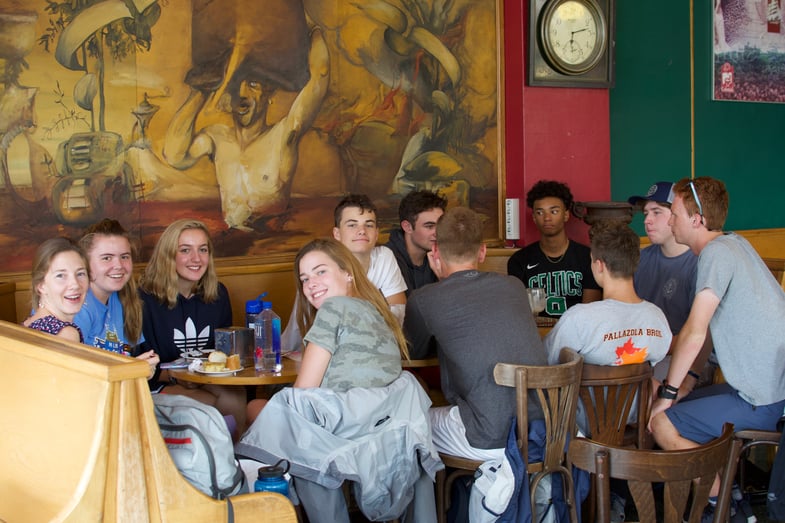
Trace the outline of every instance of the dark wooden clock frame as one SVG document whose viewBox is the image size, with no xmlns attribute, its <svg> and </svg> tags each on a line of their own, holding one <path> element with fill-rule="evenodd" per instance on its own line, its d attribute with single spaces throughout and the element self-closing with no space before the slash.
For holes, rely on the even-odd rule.
<svg viewBox="0 0 785 523">
<path fill-rule="evenodd" d="M 565 74 L 554 69 L 545 58 L 539 33 L 539 20 L 545 6 L 553 0 L 529 0 L 528 28 L 527 71 L 528 86 L 571 87 L 600 88 L 613 87 L 615 80 L 615 0 L 595 0 L 606 17 L 608 29 L 608 39 L 605 52 L 596 66 L 587 72 L 579 74 Z"/>
</svg>

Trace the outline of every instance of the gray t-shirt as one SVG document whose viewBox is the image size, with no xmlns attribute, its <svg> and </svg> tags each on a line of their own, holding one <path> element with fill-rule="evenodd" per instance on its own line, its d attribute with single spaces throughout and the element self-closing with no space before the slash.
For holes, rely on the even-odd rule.
<svg viewBox="0 0 785 523">
<path fill-rule="evenodd" d="M 636 293 L 642 298 L 656 305 L 663 311 L 673 334 L 678 334 L 687 319 L 694 299 L 698 257 L 689 250 L 675 257 L 668 257 L 663 254 L 661 245 L 650 245 L 641 251 L 640 262 L 634 276 L 634 285 Z"/>
<path fill-rule="evenodd" d="M 466 429 L 466 438 L 473 447 L 483 449 L 504 448 L 511 421 L 516 409 L 515 392 L 513 388 L 496 385 L 493 375 L 494 365 L 499 362 L 532 365 L 546 365 L 545 352 L 533 318 L 524 286 L 517 278 L 500 274 L 468 270 L 455 273 L 437 283 L 427 285 L 411 293 L 407 306 L 404 327 L 412 358 L 421 358 L 436 350 L 440 364 L 442 390 L 448 403 L 458 406 L 461 419 Z M 530 412 L 539 412 L 530 400 Z M 541 413 L 531 415 L 531 419 L 541 418 Z"/>
<path fill-rule="evenodd" d="M 709 242 L 699 255 L 696 289 L 696 294 L 708 288 L 721 300 L 710 322 L 710 328 L 715 352 L 725 380 L 738 391 L 745 400 L 754 405 L 767 405 L 785 399 L 785 294 L 755 250 L 746 239 L 733 233 L 725 233 Z"/>
<path fill-rule="evenodd" d="M 586 364 L 614 366 L 618 365 L 640 363 L 648 360 L 653 366 L 667 354 L 672 337 L 667 321 L 662 311 L 655 305 L 646 301 L 633 304 L 609 299 L 585 304 L 579 304 L 569 308 L 544 339 L 549 364 L 557 364 L 560 350 L 565 347 L 572 348 L 582 355 Z"/>
<path fill-rule="evenodd" d="M 312 326 L 304 338 L 305 344 L 313 343 L 322 347 L 331 353 L 332 357 L 322 382 L 321 387 L 343 392 L 355 387 L 380 387 L 387 386 L 399 376 L 402 370 L 400 352 L 394 335 L 382 317 L 370 302 L 361 299 L 341 296 L 328 298 L 318 310 Z"/>
</svg>

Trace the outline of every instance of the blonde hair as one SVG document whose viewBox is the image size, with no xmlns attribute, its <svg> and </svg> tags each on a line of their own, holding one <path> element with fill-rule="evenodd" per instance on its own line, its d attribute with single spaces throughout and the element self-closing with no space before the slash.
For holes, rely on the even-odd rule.
<svg viewBox="0 0 785 523">
<path fill-rule="evenodd" d="M 294 274 L 297 291 L 295 309 L 297 313 L 297 323 L 301 333 L 306 333 L 312 325 L 316 314 L 316 309 L 308 302 L 303 291 L 303 285 L 299 277 L 299 268 L 302 257 L 311 252 L 322 252 L 332 259 L 341 270 L 345 271 L 351 276 L 352 296 L 370 302 L 380 314 L 392 332 L 397 343 L 403 360 L 409 358 L 408 347 L 401 327 L 382 294 L 368 278 L 359 262 L 345 245 L 333 239 L 314 239 L 300 249 L 295 259 L 294 266 Z"/>
<path fill-rule="evenodd" d="M 84 263 L 89 278 L 89 263 L 85 254 L 78 244 L 69 238 L 63 237 L 58 237 L 44 241 L 37 249 L 34 257 L 31 275 L 31 300 L 33 309 L 38 310 L 40 306 L 40 296 L 38 288 L 45 278 L 55 257 L 60 254 L 66 252 L 75 252 L 80 256 Z"/>
<path fill-rule="evenodd" d="M 136 277 L 132 270 L 129 279 L 118 293 L 118 297 L 123 309 L 123 324 L 125 336 L 132 345 L 138 344 L 142 331 L 142 302 L 138 294 Z M 130 247 L 132 259 L 136 257 L 136 249 L 127 232 L 117 220 L 106 218 L 89 227 L 79 242 L 80 247 L 84 250 L 88 258 L 88 264 L 93 248 L 94 242 L 97 236 L 114 237 L 120 237 L 127 240 Z"/>
<path fill-rule="evenodd" d="M 482 217 L 471 209 L 464 207 L 454 207 L 441 216 L 436 226 L 438 251 L 445 260 L 455 263 L 476 260 L 478 252 L 483 243 L 483 228 Z"/>
<path fill-rule="evenodd" d="M 205 273 L 197 284 L 194 293 L 200 295 L 204 303 L 210 303 L 218 299 L 218 279 L 216 274 L 213 254 L 214 250 L 209 231 L 203 222 L 191 219 L 182 219 L 174 222 L 167 227 L 156 244 L 142 278 L 141 285 L 142 290 L 154 296 L 162 303 L 172 309 L 176 306 L 179 292 L 178 287 L 179 277 L 176 268 L 176 258 L 180 235 L 186 230 L 195 229 L 203 231 L 206 235 L 209 254 L 208 266 Z"/>
</svg>

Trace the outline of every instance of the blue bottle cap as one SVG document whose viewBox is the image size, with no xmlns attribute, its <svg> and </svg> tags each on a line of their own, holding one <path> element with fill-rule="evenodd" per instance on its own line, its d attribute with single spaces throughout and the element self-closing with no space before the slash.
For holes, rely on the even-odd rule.
<svg viewBox="0 0 785 523">
<path fill-rule="evenodd" d="M 246 301 L 246 305 L 245 309 L 247 314 L 259 314 L 262 310 L 262 302 L 256 299 Z"/>
</svg>

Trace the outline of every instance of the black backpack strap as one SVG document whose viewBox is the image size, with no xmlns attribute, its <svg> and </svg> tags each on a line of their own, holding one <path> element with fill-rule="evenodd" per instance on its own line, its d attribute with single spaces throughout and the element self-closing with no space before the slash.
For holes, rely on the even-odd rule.
<svg viewBox="0 0 785 523">
<path fill-rule="evenodd" d="M 227 504 L 227 523 L 234 523 L 234 512 L 232 503 L 230 498 L 228 497 L 226 498 Z"/>
</svg>

